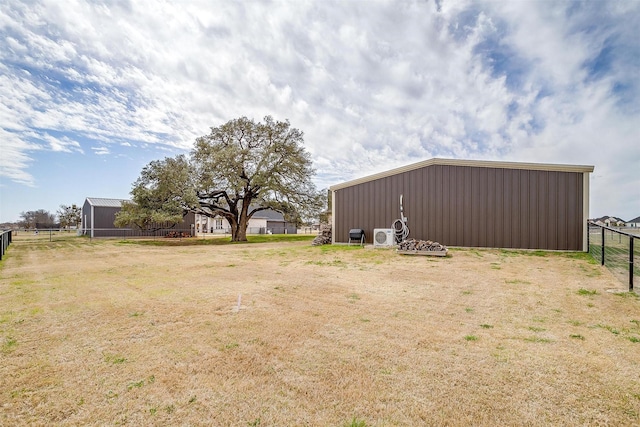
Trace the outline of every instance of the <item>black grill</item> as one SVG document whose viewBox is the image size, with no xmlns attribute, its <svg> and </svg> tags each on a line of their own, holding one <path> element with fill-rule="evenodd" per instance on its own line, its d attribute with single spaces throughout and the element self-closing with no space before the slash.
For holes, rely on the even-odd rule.
<svg viewBox="0 0 640 427">
<path fill-rule="evenodd" d="M 350 240 L 361 240 L 365 233 L 364 234 L 364 230 L 360 229 L 351 229 L 349 232 L 349 236 Z"/>
<path fill-rule="evenodd" d="M 353 241 L 355 241 L 362 245 L 364 245 L 365 239 L 365 233 L 363 229 L 350 229 L 349 234 L 349 244 Z"/>
</svg>

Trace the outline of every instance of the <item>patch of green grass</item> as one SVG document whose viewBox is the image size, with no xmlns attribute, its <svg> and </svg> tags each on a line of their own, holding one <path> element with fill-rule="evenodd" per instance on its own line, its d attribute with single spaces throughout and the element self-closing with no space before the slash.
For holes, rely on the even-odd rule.
<svg viewBox="0 0 640 427">
<path fill-rule="evenodd" d="M 593 327 L 605 329 L 615 335 L 619 335 L 620 333 L 620 331 L 612 326 L 603 324 L 597 324 Z"/>
<path fill-rule="evenodd" d="M 13 351 L 14 351 L 17 346 L 17 341 L 15 338 L 11 337 L 6 337 L 3 341 L 1 349 L 2 353 L 7 354 Z"/>
<path fill-rule="evenodd" d="M 360 300 L 361 298 L 358 294 L 354 293 L 347 295 L 347 298 L 353 301 Z"/>
<path fill-rule="evenodd" d="M 493 325 L 487 324 L 481 324 L 480 327 L 486 329 L 490 329 L 494 327 Z"/>
<path fill-rule="evenodd" d="M 467 313 L 470 313 L 474 311 L 474 309 L 469 307 L 466 307 L 465 310 Z"/>
<path fill-rule="evenodd" d="M 307 261 L 306 264 L 309 265 L 327 266 L 338 267 L 346 267 L 347 265 L 344 261 L 340 260 L 334 260 L 330 261 Z"/>
<path fill-rule="evenodd" d="M 515 279 L 511 280 L 505 280 L 505 283 L 510 284 L 531 284 L 531 282 L 523 280 L 518 279 Z"/>
<path fill-rule="evenodd" d="M 104 360 L 106 363 L 115 364 L 121 364 L 126 362 L 127 360 L 126 358 L 120 355 L 111 354 L 107 354 L 105 355 L 104 356 Z"/>
<path fill-rule="evenodd" d="M 118 244 L 127 245 L 167 246 L 205 246 L 212 245 L 216 246 L 249 244 L 262 243 L 289 242 L 302 242 L 306 241 L 310 242 L 317 236 L 305 234 L 275 234 L 271 235 L 249 235 L 246 242 L 232 242 L 230 237 L 200 238 L 166 239 L 168 238 L 160 237 L 145 239 L 132 239 L 119 241 Z"/>
<path fill-rule="evenodd" d="M 130 312 L 129 317 L 138 317 L 143 315 L 145 313 L 143 312 L 136 312 L 138 311 L 131 313 Z"/>
<path fill-rule="evenodd" d="M 478 337 L 474 335 L 467 335 L 463 338 L 467 341 L 477 341 L 478 339 Z"/>
<path fill-rule="evenodd" d="M 629 298 L 638 299 L 639 297 L 635 292 L 631 291 L 632 292 L 616 292 L 613 294 L 622 298 Z"/>
<path fill-rule="evenodd" d="M 191 396 L 188 402 L 189 404 L 194 403 L 196 402 L 197 398 L 196 396 Z"/>
<path fill-rule="evenodd" d="M 640 327 L 640 321 L 638 320 L 637 320 L 633 319 L 635 320 L 630 320 L 630 322 L 635 324 L 637 326 L 635 327 Z"/>
<path fill-rule="evenodd" d="M 582 340 L 586 339 L 583 337 L 585 336 L 583 336 L 579 334 L 572 334 L 571 333 L 570 338 Z"/>
<path fill-rule="evenodd" d="M 142 380 L 138 381 L 130 382 L 127 386 L 127 390 L 130 390 L 134 388 L 140 388 L 145 385 L 145 380 Z"/>
<path fill-rule="evenodd" d="M 521 255 L 541 257 L 546 257 L 553 252 L 549 252 L 540 250 L 528 250 L 506 249 L 500 249 L 500 253 L 505 256 L 516 256 Z"/>
<path fill-rule="evenodd" d="M 324 254 L 329 253 L 339 252 L 354 251 L 362 251 L 363 247 L 359 245 L 325 245 L 317 247 L 320 248 L 320 252 Z M 370 251 L 365 251 L 368 252 Z"/>
<path fill-rule="evenodd" d="M 540 332 L 547 331 L 545 330 L 547 329 L 538 327 L 530 326 L 527 328 L 532 331 L 538 333 L 536 332 Z"/>
<path fill-rule="evenodd" d="M 239 347 L 239 344 L 235 342 L 233 342 L 231 343 L 225 344 L 222 348 L 223 352 L 225 350 L 230 350 Z"/>
<path fill-rule="evenodd" d="M 470 290 L 464 290 L 463 292 L 462 290 L 462 295 L 471 295 L 473 292 Z"/>
<path fill-rule="evenodd" d="M 524 338 L 524 341 L 536 343 L 549 343 L 553 342 L 550 339 L 541 337 L 533 336 L 535 337 L 530 337 Z"/>
<path fill-rule="evenodd" d="M 589 252 L 562 252 L 561 255 L 565 258 L 580 260 L 588 262 L 590 264 L 596 264 L 598 263 Z"/>
<path fill-rule="evenodd" d="M 364 420 L 360 420 L 355 417 L 353 419 L 349 421 L 344 424 L 344 427 L 367 427 L 367 425 L 365 421 Z"/>
<path fill-rule="evenodd" d="M 573 326 L 581 326 L 583 323 L 579 321 L 575 320 L 572 320 L 568 322 Z"/>
<path fill-rule="evenodd" d="M 576 292 L 580 295 L 596 295 L 598 294 L 597 290 L 589 290 L 582 288 L 581 288 Z"/>
</svg>

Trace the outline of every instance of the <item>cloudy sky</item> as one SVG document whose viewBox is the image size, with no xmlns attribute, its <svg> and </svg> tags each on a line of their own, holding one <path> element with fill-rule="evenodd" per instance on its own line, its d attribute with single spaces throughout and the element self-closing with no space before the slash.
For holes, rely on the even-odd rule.
<svg viewBox="0 0 640 427">
<path fill-rule="evenodd" d="M 627 220 L 640 215 L 640 1 L 388 1 L 376 0 L 192 1 L 126 0 L 99 1 L 33 0 L 0 0 L 0 222 L 18 220 L 21 211 L 45 209 L 55 212 L 61 204 L 82 204 L 85 197 L 128 198 L 131 186 L 147 162 L 190 151 L 195 138 L 233 118 L 244 116 L 258 120 L 269 114 L 305 132 L 305 147 L 313 155 L 318 188 L 434 157 L 595 165 L 591 181 L 591 216 L 615 215 Z"/>
</svg>

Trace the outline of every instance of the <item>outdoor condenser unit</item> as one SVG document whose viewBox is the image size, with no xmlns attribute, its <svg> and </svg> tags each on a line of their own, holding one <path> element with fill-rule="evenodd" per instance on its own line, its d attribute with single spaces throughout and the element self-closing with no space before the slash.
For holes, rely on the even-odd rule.
<svg viewBox="0 0 640 427">
<path fill-rule="evenodd" d="M 394 229 L 374 229 L 373 238 L 374 247 L 387 247 L 395 245 L 395 236 Z"/>
</svg>

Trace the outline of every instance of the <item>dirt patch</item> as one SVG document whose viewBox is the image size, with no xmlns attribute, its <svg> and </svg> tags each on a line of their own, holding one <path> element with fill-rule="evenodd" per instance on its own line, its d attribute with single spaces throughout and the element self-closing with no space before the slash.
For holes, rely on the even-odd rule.
<svg viewBox="0 0 640 427">
<path fill-rule="evenodd" d="M 640 385 L 637 378 L 640 331 L 639 301 L 632 293 L 614 294 L 606 290 L 625 288 L 605 269 L 588 261 L 583 255 L 491 250 L 450 250 L 451 258 L 403 257 L 390 250 L 337 246 L 310 247 L 310 242 L 217 246 L 156 247 L 108 241 L 71 239 L 57 242 L 15 242 L 0 266 L 0 425 L 16 425 L 346 425 L 354 419 L 373 425 L 462 425 L 637 424 L 640 411 Z"/>
</svg>

